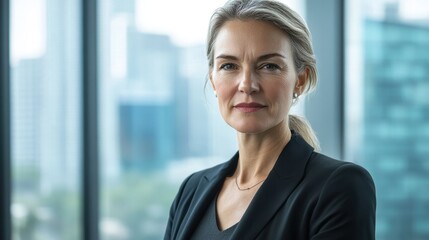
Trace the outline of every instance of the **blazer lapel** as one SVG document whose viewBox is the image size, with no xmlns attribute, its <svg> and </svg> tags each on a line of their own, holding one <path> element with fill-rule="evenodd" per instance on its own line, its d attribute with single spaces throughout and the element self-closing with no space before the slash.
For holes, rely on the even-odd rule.
<svg viewBox="0 0 429 240">
<path fill-rule="evenodd" d="M 219 191 L 223 184 L 225 177 L 233 173 L 237 165 L 238 159 L 238 152 L 231 159 L 231 160 L 223 164 L 218 170 L 214 171 L 209 171 L 201 180 L 197 187 L 196 191 L 194 195 L 195 197 L 190 204 L 190 206 L 183 222 L 182 228 L 178 231 L 177 239 L 190 239 L 191 235 L 197 226 L 197 225 L 205 213 L 209 205 Z"/>
<path fill-rule="evenodd" d="M 239 223 L 231 239 L 255 239 L 258 234 L 276 213 L 276 212 L 287 199 L 292 192 L 302 179 L 305 169 L 306 164 L 314 149 L 309 145 L 297 134 L 293 134 L 291 139 L 279 156 L 275 165 L 267 178 L 256 194 Z"/>
</svg>

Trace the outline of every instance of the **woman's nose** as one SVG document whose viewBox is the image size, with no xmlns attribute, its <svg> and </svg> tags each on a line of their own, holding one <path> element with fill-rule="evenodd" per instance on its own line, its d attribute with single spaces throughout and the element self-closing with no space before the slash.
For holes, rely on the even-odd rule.
<svg viewBox="0 0 429 240">
<path fill-rule="evenodd" d="M 257 79 L 254 73 L 253 74 L 251 70 L 243 70 L 243 72 L 241 75 L 241 77 L 238 89 L 239 91 L 244 93 L 248 95 L 259 91 L 259 84 Z"/>
</svg>

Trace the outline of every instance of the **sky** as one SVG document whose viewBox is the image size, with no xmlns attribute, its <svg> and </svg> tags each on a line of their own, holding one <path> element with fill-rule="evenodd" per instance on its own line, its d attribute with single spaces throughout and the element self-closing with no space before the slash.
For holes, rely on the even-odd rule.
<svg viewBox="0 0 429 240">
<path fill-rule="evenodd" d="M 46 11 L 45 0 L 11 0 L 11 24 L 10 28 L 11 32 L 11 37 L 10 41 L 11 47 L 11 57 L 12 65 L 22 58 L 36 58 L 41 56 L 45 53 L 46 47 Z"/>
</svg>

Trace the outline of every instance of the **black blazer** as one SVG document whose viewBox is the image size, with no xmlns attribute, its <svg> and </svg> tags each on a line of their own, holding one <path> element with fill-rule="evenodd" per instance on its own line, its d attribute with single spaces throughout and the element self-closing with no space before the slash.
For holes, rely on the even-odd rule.
<svg viewBox="0 0 429 240">
<path fill-rule="evenodd" d="M 318 153 L 298 135 L 294 133 L 290 141 L 283 150 L 269 175 L 254 197 L 235 230 L 231 239 L 265 239 L 274 240 L 278 239 L 297 240 L 366 240 L 375 239 L 375 220 L 376 200 L 374 183 L 368 172 L 363 168 L 353 163 L 338 161 Z M 172 205 L 164 239 L 190 239 L 197 225 L 215 196 L 219 192 L 226 177 L 233 174 L 237 165 L 238 157 L 238 152 L 230 161 L 211 168 L 193 174 L 184 180 Z"/>
</svg>

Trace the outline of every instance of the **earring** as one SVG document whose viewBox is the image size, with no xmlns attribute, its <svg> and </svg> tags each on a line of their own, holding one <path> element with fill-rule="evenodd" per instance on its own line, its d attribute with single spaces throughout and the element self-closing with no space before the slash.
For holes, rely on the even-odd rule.
<svg viewBox="0 0 429 240">
<path fill-rule="evenodd" d="M 293 99 L 297 99 L 298 97 L 298 93 L 294 92 L 293 95 Z"/>
<path fill-rule="evenodd" d="M 217 98 L 217 94 L 216 91 L 213 91 L 216 98 Z"/>
</svg>

